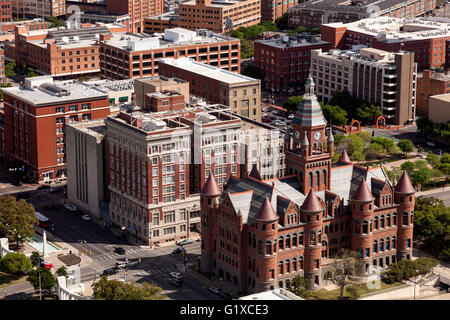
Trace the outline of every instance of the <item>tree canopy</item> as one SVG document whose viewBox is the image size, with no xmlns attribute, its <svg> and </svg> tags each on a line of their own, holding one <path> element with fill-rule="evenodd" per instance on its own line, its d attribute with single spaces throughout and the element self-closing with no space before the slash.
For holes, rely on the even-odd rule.
<svg viewBox="0 0 450 320">
<path fill-rule="evenodd" d="M 401 139 L 397 144 L 397 145 L 402 151 L 403 152 L 407 155 L 407 153 L 412 152 L 414 149 L 414 145 L 412 141 L 408 139 Z"/>
<path fill-rule="evenodd" d="M 23 199 L 17 200 L 12 196 L 0 196 L 0 237 L 8 237 L 12 242 L 16 242 L 17 245 L 24 243 L 34 236 L 34 224 L 37 223 L 34 207 Z"/>
<path fill-rule="evenodd" d="M 425 136 L 425 138 L 434 140 L 447 145 L 450 145 L 450 120 L 446 123 L 434 123 L 430 121 L 427 117 L 422 117 L 417 120 L 416 123 L 419 132 Z"/>
<path fill-rule="evenodd" d="M 93 296 L 95 300 L 164 300 L 166 296 L 162 293 L 162 289 L 153 283 L 143 282 L 141 287 L 135 283 L 123 282 L 116 280 L 108 280 L 106 276 L 102 276 L 99 281 L 92 284 L 93 292 Z"/>
<path fill-rule="evenodd" d="M 383 274 L 384 281 L 391 282 L 405 280 L 409 279 L 417 275 L 429 273 L 438 263 L 437 259 L 429 258 L 419 258 L 415 260 L 403 260 L 399 262 L 389 265 L 387 270 Z"/>
<path fill-rule="evenodd" d="M 330 114 L 331 116 L 331 123 L 334 125 L 343 126 L 347 124 L 348 123 L 347 112 L 347 111 L 336 105 L 336 106 L 329 105 L 329 104 L 325 105 L 321 103 L 321 106 L 323 114 L 327 119 L 328 121 Z"/>
<path fill-rule="evenodd" d="M 355 98 L 347 91 L 342 91 L 340 92 L 336 92 L 332 98 L 329 102 L 330 105 L 337 106 L 341 108 L 346 111 L 349 119 L 356 119 L 365 124 L 370 123 L 374 123 L 376 119 L 381 113 L 381 108 L 377 105 Z"/>
<path fill-rule="evenodd" d="M 298 105 L 301 103 L 303 96 L 291 96 L 283 103 L 282 107 L 291 112 L 296 112 Z"/>
<path fill-rule="evenodd" d="M 55 276 L 51 273 L 51 269 L 47 269 L 42 267 L 38 267 L 37 269 L 33 269 L 33 270 L 29 272 L 27 279 L 33 286 L 37 291 L 39 288 L 39 272 L 40 270 L 41 284 L 41 288 L 44 290 L 48 291 L 50 293 L 52 292 L 56 285 L 56 280 Z"/>
<path fill-rule="evenodd" d="M 7 253 L 4 257 L 0 259 L 0 270 L 6 273 L 11 274 L 25 274 L 32 269 L 32 265 L 30 261 L 24 254 L 20 253 Z"/>
</svg>

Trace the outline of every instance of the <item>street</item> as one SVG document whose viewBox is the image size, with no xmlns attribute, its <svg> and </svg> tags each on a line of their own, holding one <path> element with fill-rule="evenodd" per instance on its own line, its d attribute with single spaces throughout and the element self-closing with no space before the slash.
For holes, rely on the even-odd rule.
<svg viewBox="0 0 450 320">
<path fill-rule="evenodd" d="M 450 206 L 450 191 L 441 191 L 443 192 L 438 192 L 430 194 L 425 196 L 425 195 L 422 197 L 432 197 L 437 198 L 444 201 L 444 205 L 446 206 Z"/>
</svg>

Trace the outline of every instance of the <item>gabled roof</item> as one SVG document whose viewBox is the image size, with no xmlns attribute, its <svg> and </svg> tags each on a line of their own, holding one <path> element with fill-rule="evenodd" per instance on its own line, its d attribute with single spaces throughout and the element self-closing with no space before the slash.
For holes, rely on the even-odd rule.
<svg viewBox="0 0 450 320">
<path fill-rule="evenodd" d="M 412 184 L 406 171 L 403 171 L 403 173 L 396 186 L 395 187 L 395 192 L 408 194 L 416 192 Z"/>
<path fill-rule="evenodd" d="M 372 177 L 371 180 L 371 187 L 372 193 L 374 196 L 378 196 L 383 190 L 385 185 L 386 185 L 386 181 L 381 180 Z"/>
<path fill-rule="evenodd" d="M 222 192 L 219 187 L 215 179 L 213 174 L 211 173 L 201 191 L 201 194 L 212 196 L 217 196 L 222 194 Z"/>
</svg>

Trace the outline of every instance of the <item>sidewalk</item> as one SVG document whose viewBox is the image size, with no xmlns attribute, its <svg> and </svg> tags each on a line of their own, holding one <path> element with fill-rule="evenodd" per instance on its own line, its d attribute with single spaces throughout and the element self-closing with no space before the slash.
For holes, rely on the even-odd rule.
<svg viewBox="0 0 450 320">
<path fill-rule="evenodd" d="M 416 197 L 420 196 L 431 195 L 437 193 L 446 192 L 450 192 L 450 186 L 449 186 L 442 188 L 438 188 L 426 191 L 416 192 Z"/>
</svg>

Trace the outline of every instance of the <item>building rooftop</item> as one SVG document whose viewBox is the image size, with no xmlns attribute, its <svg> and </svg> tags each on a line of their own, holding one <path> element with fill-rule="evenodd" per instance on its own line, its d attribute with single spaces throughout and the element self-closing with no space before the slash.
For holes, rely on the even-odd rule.
<svg viewBox="0 0 450 320">
<path fill-rule="evenodd" d="M 179 20 L 179 16 L 177 12 L 176 14 L 175 11 L 169 11 L 167 12 L 166 12 L 156 16 L 153 16 L 145 18 L 146 19 L 156 20 L 154 19 L 162 20 L 174 20 L 178 21 Z"/>
<path fill-rule="evenodd" d="M 51 76 L 38 76 L 40 77 L 26 78 L 25 81 L 25 85 L 18 87 L 13 87 L 3 88 L 3 91 L 22 100 L 34 105 L 37 106 L 53 105 L 67 103 L 73 101 L 82 101 L 107 98 L 107 94 L 104 92 L 93 87 L 80 82 L 75 82 L 72 80 L 58 81 L 54 81 Z"/>
<path fill-rule="evenodd" d="M 375 36 L 379 42 L 393 43 L 408 41 L 431 39 L 438 37 L 450 36 L 450 23 L 433 21 L 421 18 L 398 18 L 383 16 L 380 17 L 363 19 L 358 21 L 345 24 L 341 22 L 326 24 L 326 26 L 339 27 L 347 27 L 348 30 Z"/>
<path fill-rule="evenodd" d="M 250 0 L 211 0 L 211 4 L 210 7 L 215 7 L 222 8 L 233 5 L 249 1 Z M 182 2 L 182 5 L 196 5 L 196 0 L 192 0 L 190 1 Z"/>
<path fill-rule="evenodd" d="M 263 292 L 249 295 L 240 297 L 239 300 L 304 300 L 304 299 L 294 294 L 293 293 L 282 288 L 277 289 Z"/>
<path fill-rule="evenodd" d="M 177 59 L 169 58 L 165 58 L 159 59 L 159 64 L 163 63 L 195 73 L 202 76 L 210 78 L 215 80 L 219 80 L 224 83 L 232 84 L 250 81 L 259 81 L 259 80 L 239 74 L 226 70 L 213 66 L 198 62 L 193 59 L 189 58 L 182 57 Z"/>
<path fill-rule="evenodd" d="M 291 35 L 292 36 L 286 35 L 280 36 L 276 34 L 273 38 L 261 40 L 254 41 L 262 44 L 271 46 L 279 48 L 296 47 L 300 47 L 314 45 L 319 45 L 323 44 L 324 45 L 328 44 L 328 42 L 320 40 L 313 35 L 306 33 L 301 33 L 303 34 Z"/>
<path fill-rule="evenodd" d="M 310 1 L 296 5 L 296 8 L 315 9 L 329 11 L 334 11 L 350 13 L 371 14 L 370 10 L 372 6 L 376 5 L 383 14 L 383 10 L 389 11 L 390 8 L 395 7 L 400 7 L 407 4 L 405 0 L 369 0 L 359 1 L 327 0 L 316 0 L 314 1 Z"/>
<path fill-rule="evenodd" d="M 450 93 L 445 93 L 447 94 L 443 94 L 430 96 L 430 100 L 431 98 L 440 100 L 448 102 L 450 102 Z"/>
<path fill-rule="evenodd" d="M 174 28 L 172 29 L 165 29 L 163 34 L 159 33 L 155 33 L 151 36 L 144 34 L 122 33 L 120 32 L 112 34 L 111 39 L 104 42 L 111 46 L 129 51 L 148 51 L 154 49 L 188 46 L 189 45 L 214 43 L 226 41 L 238 40 L 224 35 L 214 33 L 204 29 L 193 31 L 181 28 Z"/>
<path fill-rule="evenodd" d="M 99 90 L 107 93 L 110 92 L 116 92 L 120 91 L 133 90 L 134 92 L 134 80 L 132 79 L 116 80 L 112 81 L 112 80 L 103 79 L 101 80 L 95 80 L 83 82 L 85 84 L 94 87 Z"/>
<path fill-rule="evenodd" d="M 67 124 L 77 129 L 97 138 L 102 138 L 106 135 L 107 131 L 107 128 L 104 122 L 104 119 L 96 119 L 98 120 L 93 120 L 84 122 L 80 122 L 71 124 Z"/>
</svg>

